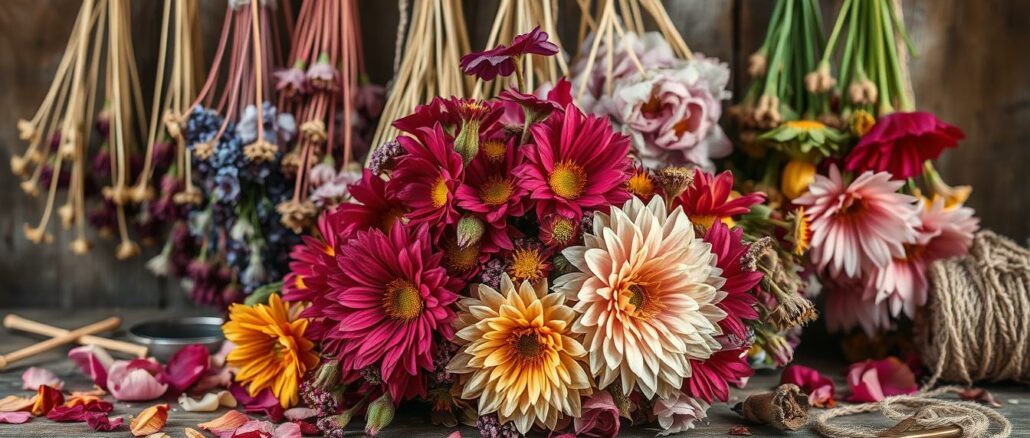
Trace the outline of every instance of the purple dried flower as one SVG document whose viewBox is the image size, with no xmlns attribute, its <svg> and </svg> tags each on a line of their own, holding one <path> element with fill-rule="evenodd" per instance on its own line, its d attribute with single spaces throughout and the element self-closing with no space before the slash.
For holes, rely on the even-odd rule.
<svg viewBox="0 0 1030 438">
<path fill-rule="evenodd" d="M 395 140 L 391 140 L 381 145 L 373 151 L 369 164 L 369 168 L 374 175 L 381 175 L 386 171 L 390 170 L 396 162 L 396 158 L 405 153 L 403 147 Z"/>
<path fill-rule="evenodd" d="M 479 274 L 479 282 L 489 286 L 496 290 L 500 288 L 500 280 L 501 276 L 505 271 L 505 260 L 492 258 L 485 265 Z"/>
<path fill-rule="evenodd" d="M 517 438 L 521 436 L 513 422 L 509 422 L 503 425 L 499 424 L 497 414 L 481 415 L 477 418 L 476 425 L 482 437 L 487 438 Z"/>
</svg>

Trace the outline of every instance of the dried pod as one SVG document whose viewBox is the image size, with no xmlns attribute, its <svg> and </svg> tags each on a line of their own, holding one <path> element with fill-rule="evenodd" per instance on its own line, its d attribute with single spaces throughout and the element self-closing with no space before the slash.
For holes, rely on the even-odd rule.
<svg viewBox="0 0 1030 438">
<path fill-rule="evenodd" d="M 745 401 L 734 406 L 733 410 L 747 419 L 756 423 L 769 425 L 784 431 L 795 431 L 807 424 L 810 405 L 807 396 L 795 384 L 782 384 L 772 392 L 751 395 Z"/>
</svg>

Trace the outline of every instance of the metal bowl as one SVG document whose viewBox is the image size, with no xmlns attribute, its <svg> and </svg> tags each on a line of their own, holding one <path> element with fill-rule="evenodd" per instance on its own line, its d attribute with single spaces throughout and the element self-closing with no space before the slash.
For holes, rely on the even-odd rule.
<svg viewBox="0 0 1030 438">
<path fill-rule="evenodd" d="M 218 317 L 181 317 L 141 322 L 132 326 L 127 335 L 132 341 L 148 347 L 150 355 L 161 361 L 166 361 L 180 349 L 188 345 L 197 344 L 205 346 L 212 355 L 218 351 L 224 340 L 222 329 L 223 319 Z"/>
</svg>

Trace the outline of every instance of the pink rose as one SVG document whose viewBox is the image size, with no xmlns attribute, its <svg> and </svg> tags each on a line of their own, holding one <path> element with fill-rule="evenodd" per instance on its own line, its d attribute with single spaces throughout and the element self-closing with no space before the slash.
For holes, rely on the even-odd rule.
<svg viewBox="0 0 1030 438">
<path fill-rule="evenodd" d="M 605 391 L 599 391 L 582 403 L 582 416 L 574 418 L 574 429 L 577 436 L 596 438 L 611 438 L 617 436 L 620 428 L 619 410 L 610 394 Z"/>
<path fill-rule="evenodd" d="M 856 363 L 849 366 L 847 377 L 848 386 L 852 393 L 847 401 L 854 402 L 876 402 L 890 396 L 916 393 L 918 389 L 914 375 L 908 366 L 897 357 L 889 357 L 882 360 L 868 360 Z"/>
<path fill-rule="evenodd" d="M 657 418 L 659 426 L 664 430 L 657 435 L 665 436 L 686 431 L 694 428 L 696 422 L 706 419 L 709 406 L 702 401 L 697 400 L 682 393 L 668 399 L 655 400 L 653 413 Z"/>
</svg>

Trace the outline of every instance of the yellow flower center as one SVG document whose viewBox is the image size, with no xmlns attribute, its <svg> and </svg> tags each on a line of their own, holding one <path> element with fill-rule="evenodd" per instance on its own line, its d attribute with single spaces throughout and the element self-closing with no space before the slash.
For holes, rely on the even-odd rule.
<svg viewBox="0 0 1030 438">
<path fill-rule="evenodd" d="M 500 162 L 505 156 L 507 147 L 505 143 L 500 141 L 487 141 L 481 146 L 481 150 L 490 162 Z"/>
<path fill-rule="evenodd" d="M 478 262 L 479 248 L 478 244 L 469 245 L 463 248 L 458 245 L 454 238 L 446 240 L 444 244 L 444 263 L 449 272 L 456 273 L 464 273 L 474 268 Z"/>
<path fill-rule="evenodd" d="M 549 185 L 553 193 L 560 197 L 570 200 L 578 198 L 581 194 L 586 185 L 587 181 L 586 175 L 582 167 L 575 163 L 570 161 L 562 161 L 555 166 L 549 178 Z"/>
<path fill-rule="evenodd" d="M 654 294 L 653 290 L 644 284 L 636 283 L 631 283 L 619 293 L 617 298 L 619 309 L 633 316 L 640 318 L 649 318 L 654 316 L 660 311 L 661 307 L 658 297 Z"/>
<path fill-rule="evenodd" d="M 491 206 L 504 204 L 509 200 L 514 190 L 514 186 L 511 180 L 502 178 L 500 175 L 494 175 L 487 179 L 480 187 L 479 192 L 482 202 Z"/>
<path fill-rule="evenodd" d="M 851 130 L 856 136 L 861 137 L 865 135 L 875 125 L 876 121 L 874 117 L 869 112 L 862 110 L 858 110 L 853 113 L 851 121 Z"/>
<path fill-rule="evenodd" d="M 826 125 L 820 122 L 813 120 L 795 120 L 793 121 L 788 121 L 784 123 L 787 127 L 799 130 L 808 131 L 820 130 L 826 128 Z"/>
<path fill-rule="evenodd" d="M 542 354 L 545 349 L 543 347 L 534 334 L 526 334 L 518 336 L 514 346 L 522 357 L 527 358 L 533 358 Z"/>
<path fill-rule="evenodd" d="M 397 223 L 404 215 L 403 209 L 399 208 L 394 208 L 381 215 L 379 223 L 379 228 L 386 233 L 389 233 L 395 223 Z"/>
<path fill-rule="evenodd" d="M 401 279 L 396 279 L 387 284 L 383 304 L 385 314 L 389 317 L 398 320 L 407 321 L 413 319 L 419 315 L 423 308 L 423 300 L 417 288 L 409 281 Z"/>
<path fill-rule="evenodd" d="M 446 204 L 450 194 L 449 189 L 443 176 L 440 176 L 431 188 L 431 197 L 433 208 L 441 208 Z"/>
<path fill-rule="evenodd" d="M 552 240 L 559 244 L 564 245 L 572 241 L 575 237 L 574 233 L 575 231 L 575 224 L 569 219 L 563 217 L 556 219 L 553 223 L 550 231 Z"/>
<path fill-rule="evenodd" d="M 794 226 L 792 232 L 792 238 L 794 245 L 793 252 L 795 255 L 802 256 L 809 247 L 810 243 L 811 233 L 808 220 L 805 214 L 804 207 L 799 207 L 795 213 Z"/>
<path fill-rule="evenodd" d="M 647 171 L 643 170 L 636 170 L 627 183 L 627 190 L 631 193 L 643 199 L 649 198 L 654 194 L 655 186 L 653 180 Z"/>
<path fill-rule="evenodd" d="M 514 281 L 535 281 L 543 277 L 544 265 L 544 261 L 539 250 L 535 248 L 530 247 L 528 248 L 518 248 L 513 252 L 511 264 L 508 270 L 510 275 Z"/>
</svg>

